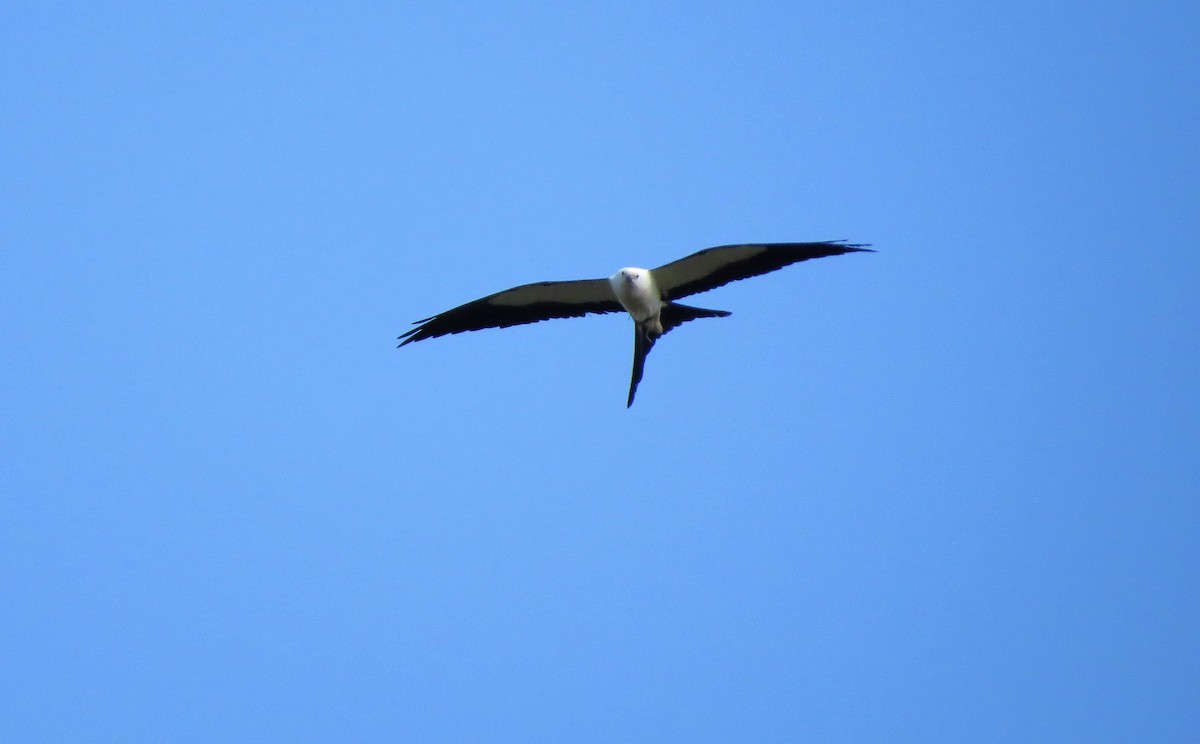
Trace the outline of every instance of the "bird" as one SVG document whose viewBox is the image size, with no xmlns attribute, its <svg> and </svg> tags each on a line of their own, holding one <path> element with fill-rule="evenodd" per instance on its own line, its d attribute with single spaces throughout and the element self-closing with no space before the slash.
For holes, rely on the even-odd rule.
<svg viewBox="0 0 1200 744">
<path fill-rule="evenodd" d="M 817 242 L 736 244 L 711 247 L 651 270 L 633 267 L 622 268 L 608 278 L 537 282 L 513 287 L 414 322 L 415 327 L 398 336 L 398 348 L 411 343 L 447 335 L 492 328 L 503 328 L 551 319 L 581 317 L 590 314 L 627 312 L 634 321 L 634 358 L 626 408 L 631 407 L 644 372 L 645 359 L 658 339 L 682 324 L 700 318 L 728 317 L 729 311 L 700 308 L 678 303 L 679 299 L 737 281 L 769 273 L 800 261 L 859 252 L 874 252 L 865 244 L 849 243 L 843 239 Z"/>
</svg>

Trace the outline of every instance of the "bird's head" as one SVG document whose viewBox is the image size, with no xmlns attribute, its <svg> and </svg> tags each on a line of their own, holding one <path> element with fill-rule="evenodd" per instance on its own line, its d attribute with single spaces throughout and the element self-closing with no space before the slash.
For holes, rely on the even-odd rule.
<svg viewBox="0 0 1200 744">
<path fill-rule="evenodd" d="M 653 279 L 649 270 L 635 267 L 626 267 L 619 270 L 609 278 L 609 283 L 618 298 L 627 309 L 631 308 L 630 302 L 634 302 L 640 307 L 648 302 L 650 297 L 655 294 Z M 653 313 L 647 304 L 644 313 Z"/>
</svg>

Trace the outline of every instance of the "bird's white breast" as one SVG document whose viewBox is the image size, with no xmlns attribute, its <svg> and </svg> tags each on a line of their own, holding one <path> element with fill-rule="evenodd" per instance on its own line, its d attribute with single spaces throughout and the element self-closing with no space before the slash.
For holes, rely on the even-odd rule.
<svg viewBox="0 0 1200 744">
<path fill-rule="evenodd" d="M 619 302 L 628 311 L 635 321 L 641 322 L 658 315 L 663 304 L 657 285 L 651 272 L 646 269 L 627 267 L 621 269 L 609 278 L 609 282 Z"/>
</svg>

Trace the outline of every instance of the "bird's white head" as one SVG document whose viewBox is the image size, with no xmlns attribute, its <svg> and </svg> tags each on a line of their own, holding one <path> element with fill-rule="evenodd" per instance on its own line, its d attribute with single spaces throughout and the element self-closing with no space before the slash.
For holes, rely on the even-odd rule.
<svg viewBox="0 0 1200 744">
<path fill-rule="evenodd" d="M 627 267 L 619 270 L 609 278 L 609 282 L 618 300 L 635 319 L 640 321 L 657 314 L 662 303 L 651 272 L 647 269 Z"/>
<path fill-rule="evenodd" d="M 629 267 L 621 269 L 610 277 L 609 281 L 613 286 L 622 285 L 629 287 L 645 286 L 648 275 L 648 271 L 644 269 Z"/>
</svg>

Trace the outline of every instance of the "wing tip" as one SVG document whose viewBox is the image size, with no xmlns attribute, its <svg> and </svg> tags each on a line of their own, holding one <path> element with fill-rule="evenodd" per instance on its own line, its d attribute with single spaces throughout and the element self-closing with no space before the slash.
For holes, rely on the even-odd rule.
<svg viewBox="0 0 1200 744">
<path fill-rule="evenodd" d="M 845 253 L 854 252 L 876 252 L 869 243 L 850 243 L 845 239 L 825 241 L 828 245 L 835 245 L 840 248 L 844 249 Z"/>
<path fill-rule="evenodd" d="M 430 332 L 428 325 L 430 321 L 434 320 L 439 316 L 434 316 L 424 320 L 414 322 L 415 327 L 408 330 L 397 337 L 400 342 L 397 346 L 397 349 L 407 344 L 435 337 L 439 335 L 445 335 L 434 332 Z M 458 331 L 450 331 L 453 333 Z"/>
</svg>

